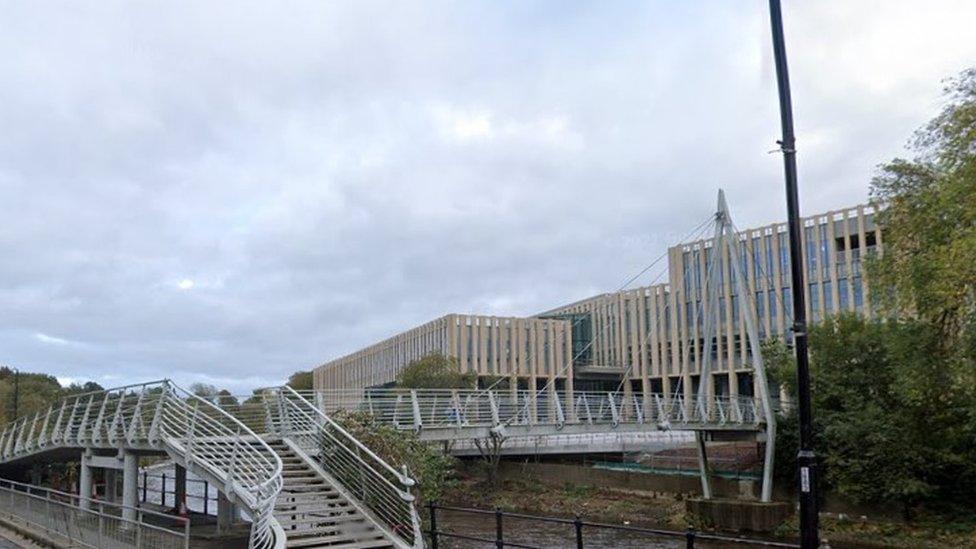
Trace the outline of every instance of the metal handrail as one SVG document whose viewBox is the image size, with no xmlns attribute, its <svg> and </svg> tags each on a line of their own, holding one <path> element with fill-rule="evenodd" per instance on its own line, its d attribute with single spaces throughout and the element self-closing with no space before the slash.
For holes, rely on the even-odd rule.
<svg viewBox="0 0 976 549">
<path fill-rule="evenodd" d="M 556 391 L 538 392 L 529 390 L 411 389 L 388 388 L 384 389 L 306 391 L 300 394 L 327 413 L 342 410 L 357 410 L 369 412 L 380 422 L 411 429 L 482 427 L 496 428 L 517 425 L 549 425 L 594 424 L 609 425 L 614 428 L 621 424 L 655 424 L 662 428 L 689 428 L 703 425 L 759 430 L 764 420 L 761 400 L 747 396 L 710 396 L 703 400 L 694 395 L 687 399 L 682 395 L 671 396 L 660 393 L 577 391 Z"/>
<path fill-rule="evenodd" d="M 133 547 L 188 549 L 190 545 L 190 522 L 185 521 L 171 528 L 160 525 L 172 522 L 173 516 L 146 509 L 129 507 L 121 504 L 95 500 L 64 492 L 0 478 L 0 507 L 7 515 L 42 529 L 48 533 L 68 539 L 70 544 L 95 549 L 111 545 L 108 541 L 125 542 L 134 541 Z M 124 510 L 131 510 L 135 519 L 126 518 Z M 147 517 L 155 517 L 157 524 L 149 523 L 143 519 Z"/>
<path fill-rule="evenodd" d="M 184 390 L 168 380 L 152 382 L 68 396 L 31 416 L 25 416 L 5 426 L 0 433 L 0 461 L 20 459 L 51 447 L 148 449 L 165 451 L 191 468 L 224 483 L 223 491 L 239 500 L 252 518 L 250 545 L 251 549 L 268 549 L 284 546 L 284 536 L 277 535 L 273 513 L 275 500 L 283 482 L 281 460 L 274 451 L 249 428 L 210 402 Z"/>
<path fill-rule="evenodd" d="M 252 522 L 250 545 L 251 549 L 261 549 L 284 545 L 284 537 L 276 533 L 277 520 L 273 516 L 275 502 L 283 484 L 281 459 L 268 444 L 245 425 L 214 404 L 171 383 L 170 406 L 162 408 L 160 430 L 164 433 L 171 428 L 173 439 L 182 441 L 185 458 L 212 471 L 219 478 L 225 478 L 225 493 L 233 492 L 243 500 L 251 513 Z M 198 402 L 223 421 L 200 412 L 198 407 L 190 406 L 188 402 Z M 193 411 L 188 425 L 182 424 L 191 408 Z M 208 451 L 202 453 L 196 449 L 202 446 Z M 173 408 L 184 407 L 178 411 Z"/>
<path fill-rule="evenodd" d="M 334 478 L 337 489 L 345 491 L 352 501 L 363 506 L 362 510 L 399 547 L 423 547 L 422 528 L 411 491 L 415 483 L 407 474 L 394 468 L 316 406 L 289 387 L 285 386 L 272 390 L 277 398 L 270 400 L 276 421 L 274 427 L 281 435 L 292 440 L 329 475 Z"/>
</svg>

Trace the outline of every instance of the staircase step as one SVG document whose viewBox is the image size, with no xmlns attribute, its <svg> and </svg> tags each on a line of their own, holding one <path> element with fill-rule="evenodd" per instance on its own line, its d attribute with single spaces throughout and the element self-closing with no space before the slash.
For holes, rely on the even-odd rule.
<svg viewBox="0 0 976 549">
<path fill-rule="evenodd" d="M 337 505 L 346 505 L 350 501 L 340 493 L 333 491 L 322 492 L 282 492 L 276 502 L 276 507 L 288 506 L 289 508 L 299 506 L 333 507 Z"/>
<path fill-rule="evenodd" d="M 326 548 L 361 549 L 387 547 L 393 547 L 389 540 L 327 480 L 318 474 L 314 467 L 282 441 L 267 442 L 282 461 L 282 473 L 283 485 L 272 513 L 286 533 L 286 548 Z"/>
<path fill-rule="evenodd" d="M 364 521 L 365 517 L 361 514 L 357 513 L 353 514 L 336 514 L 328 515 L 324 512 L 308 513 L 304 511 L 297 513 L 300 517 L 292 519 L 290 514 L 285 514 L 279 513 L 278 521 L 281 526 L 286 529 L 290 526 L 304 524 L 334 524 L 342 522 Z"/>
<path fill-rule="evenodd" d="M 334 500 L 336 504 L 332 505 L 322 501 L 318 501 L 301 502 L 297 504 L 288 504 L 275 507 L 275 515 L 293 515 L 307 513 L 326 513 L 339 514 L 352 512 L 356 512 L 356 508 L 343 500 Z"/>
<path fill-rule="evenodd" d="M 296 484 L 294 485 L 287 485 L 283 486 L 282 491 L 285 492 L 296 493 L 317 492 L 321 491 L 326 492 L 336 492 L 332 487 L 326 484 L 312 485 Z"/>
<path fill-rule="evenodd" d="M 390 547 L 389 541 L 382 539 L 379 535 L 361 536 L 341 534 L 333 535 L 305 537 L 286 540 L 286 547 L 341 547 L 345 548 L 386 547 Z"/>
<path fill-rule="evenodd" d="M 326 481 L 317 475 L 311 475 L 306 472 L 296 473 L 287 473 L 287 472 L 282 475 L 285 483 L 288 484 L 308 483 L 313 484 L 320 484 Z"/>
</svg>

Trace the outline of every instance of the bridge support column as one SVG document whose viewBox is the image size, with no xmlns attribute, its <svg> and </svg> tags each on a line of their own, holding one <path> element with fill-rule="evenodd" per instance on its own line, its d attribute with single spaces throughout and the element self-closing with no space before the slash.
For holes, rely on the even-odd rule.
<svg viewBox="0 0 976 549">
<path fill-rule="evenodd" d="M 82 455 L 79 473 L 79 497 L 80 495 L 79 507 L 86 510 L 91 508 L 92 488 L 93 482 L 91 460 L 91 450 L 85 450 Z"/>
<path fill-rule="evenodd" d="M 629 368 L 627 369 L 622 379 L 623 389 L 623 395 L 621 411 L 622 415 L 624 421 L 632 421 L 636 416 L 636 411 L 633 405 L 633 393 L 631 383 L 627 376 L 627 371 L 633 371 Z"/>
<path fill-rule="evenodd" d="M 571 423 L 575 423 L 578 419 L 575 407 L 575 395 L 573 375 L 574 375 L 571 369 L 566 378 L 564 394 L 564 401 L 563 405 L 566 422 Z"/>
<path fill-rule="evenodd" d="M 706 446 L 705 435 L 705 431 L 695 431 L 698 451 L 698 457 L 701 481 L 702 485 L 702 494 L 704 499 L 711 499 L 712 496 L 711 491 L 709 475 L 709 470 Z"/>
<path fill-rule="evenodd" d="M 239 518 L 239 511 L 236 505 L 222 492 L 218 492 L 217 527 L 218 533 L 227 532 Z"/>
<path fill-rule="evenodd" d="M 103 498 L 106 502 L 113 503 L 117 502 L 117 479 L 116 470 L 112 469 L 104 469 L 104 485 L 105 485 Z"/>
<path fill-rule="evenodd" d="M 535 375 L 531 375 L 529 378 L 529 382 L 530 390 L 528 394 L 529 404 L 529 412 L 527 420 L 528 424 L 533 425 L 537 424 L 538 422 L 537 396 L 538 392 L 537 379 Z"/>
<path fill-rule="evenodd" d="M 138 505 L 138 466 L 139 460 L 138 455 L 130 451 L 125 451 L 123 459 L 123 474 L 122 503 L 123 505 L 122 518 L 128 521 L 135 521 L 137 518 L 136 506 Z"/>
<path fill-rule="evenodd" d="M 553 423 L 557 421 L 556 410 L 558 395 L 555 384 L 555 378 L 553 374 L 547 382 L 547 417 L 546 415 L 548 423 Z"/>
<path fill-rule="evenodd" d="M 185 468 L 178 464 L 175 464 L 174 471 L 174 482 L 175 500 L 174 509 L 178 512 L 180 509 L 180 505 L 186 502 L 186 497 L 187 472 Z"/>
</svg>

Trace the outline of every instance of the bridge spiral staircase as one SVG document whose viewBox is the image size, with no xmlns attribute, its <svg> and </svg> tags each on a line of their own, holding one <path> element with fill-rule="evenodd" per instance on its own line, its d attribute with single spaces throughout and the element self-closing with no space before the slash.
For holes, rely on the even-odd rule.
<svg viewBox="0 0 976 549">
<path fill-rule="evenodd" d="M 132 452 L 163 455 L 219 488 L 228 499 L 243 508 L 252 521 L 248 545 L 253 549 L 274 549 L 287 547 L 404 548 L 424 546 L 411 488 L 414 484 L 405 471 L 393 468 L 302 396 L 285 386 L 264 392 L 256 408 L 261 414 L 237 414 L 186 391 L 167 380 L 66 397 L 42 412 L 17 419 L 0 430 L 0 468 L 24 466 L 38 460 L 76 460 L 79 453 Z"/>
</svg>

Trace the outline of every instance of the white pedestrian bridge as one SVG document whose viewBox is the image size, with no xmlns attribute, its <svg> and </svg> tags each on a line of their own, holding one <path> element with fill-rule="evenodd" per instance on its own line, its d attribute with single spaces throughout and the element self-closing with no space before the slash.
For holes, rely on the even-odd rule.
<svg viewBox="0 0 976 549">
<path fill-rule="evenodd" d="M 760 399 L 749 397 L 710 396 L 706 397 L 613 391 L 604 392 L 448 389 L 392 389 L 378 389 L 301 392 L 302 396 L 329 415 L 340 411 L 368 413 L 379 421 L 403 430 L 414 430 L 422 440 L 436 441 L 481 439 L 492 437 L 550 436 L 587 433 L 673 431 L 701 431 L 752 434 L 763 432 L 766 418 Z"/>
<path fill-rule="evenodd" d="M 73 495 L 10 481 L 0 486 L 0 512 L 83 547 L 189 547 L 192 529 L 186 521 L 162 533 L 159 511 L 139 504 L 139 459 L 152 455 L 171 459 L 183 473 L 182 490 L 185 495 L 186 470 L 218 487 L 222 496 L 217 518 L 237 515 L 228 510 L 237 506 L 250 520 L 249 547 L 259 549 L 294 547 L 423 547 L 424 542 L 413 493 L 415 484 L 405 468 L 389 464 L 345 430 L 333 417 L 346 413 L 361 413 L 432 442 L 457 440 L 459 449 L 478 439 L 509 440 L 533 436 L 539 446 L 545 438 L 573 440 L 582 435 L 695 431 L 717 437 L 762 437 L 765 414 L 758 399 L 719 397 L 685 399 L 666 395 L 539 391 L 370 389 L 365 391 L 297 392 L 287 387 L 272 388 L 244 399 L 224 398 L 215 402 L 191 394 L 167 380 L 70 396 L 35 414 L 19 418 L 0 430 L 0 474 L 25 478 L 34 463 L 80 461 L 78 491 Z M 112 491 L 101 501 L 92 490 L 94 476 L 99 469 L 122 476 L 120 503 Z M 56 521 L 49 517 L 52 506 L 61 510 Z"/>
</svg>

